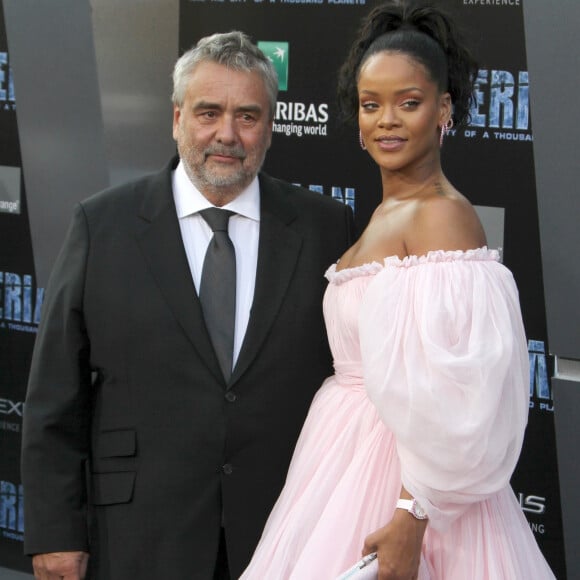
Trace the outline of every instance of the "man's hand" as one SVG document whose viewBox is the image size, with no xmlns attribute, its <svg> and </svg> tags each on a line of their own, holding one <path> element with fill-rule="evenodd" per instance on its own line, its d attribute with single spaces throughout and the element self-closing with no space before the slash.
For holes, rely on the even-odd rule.
<svg viewBox="0 0 580 580">
<path fill-rule="evenodd" d="M 82 580 L 85 578 L 89 554 L 84 552 L 55 552 L 35 555 L 32 560 L 34 572 L 36 580 Z"/>
</svg>

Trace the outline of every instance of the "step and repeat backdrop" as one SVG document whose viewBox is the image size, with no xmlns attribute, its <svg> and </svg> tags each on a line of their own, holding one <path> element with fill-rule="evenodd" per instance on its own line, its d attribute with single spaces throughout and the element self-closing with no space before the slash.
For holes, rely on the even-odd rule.
<svg viewBox="0 0 580 580">
<path fill-rule="evenodd" d="M 480 63 L 475 105 L 469 127 L 451 131 L 443 147 L 443 163 L 447 176 L 476 206 L 488 234 L 489 245 L 500 249 L 504 263 L 513 271 L 519 289 L 528 340 L 530 363 L 530 415 L 523 452 L 511 484 L 540 546 L 558 578 L 565 578 L 563 544 L 550 377 L 553 369 L 547 341 L 533 157 L 533 134 L 529 105 L 529 90 L 521 0 L 439 0 L 463 26 Z M 336 75 L 362 16 L 378 2 L 368 0 L 180 0 L 179 52 L 183 52 L 204 35 L 238 29 L 249 33 L 276 65 L 280 83 L 272 146 L 265 165 L 266 172 L 310 189 L 313 195 L 330 195 L 353 208 L 359 229 L 363 229 L 381 196 L 379 172 L 370 158 L 359 147 L 357 130 L 338 123 L 335 99 Z M 22 557 L 23 509 L 25 503 L 20 482 L 19 461 L 22 410 L 30 358 L 43 300 L 43 288 L 37 287 L 26 203 L 26 168 L 21 165 L 18 135 L 18 87 L 14 85 L 0 1 L 0 565 L 28 570 L 28 562 Z"/>
<path fill-rule="evenodd" d="M 20 482 L 19 463 L 22 410 L 29 365 L 41 308 L 43 291 L 35 288 L 34 262 L 28 221 L 17 125 L 15 90 L 7 45 L 2 7 L 0 2 L 0 566 L 26 569 L 22 551 L 23 517 L 23 496 Z"/>
</svg>

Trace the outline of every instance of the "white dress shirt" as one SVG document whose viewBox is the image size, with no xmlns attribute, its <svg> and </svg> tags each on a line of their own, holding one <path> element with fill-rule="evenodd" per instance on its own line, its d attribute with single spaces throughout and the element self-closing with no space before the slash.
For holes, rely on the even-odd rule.
<svg viewBox="0 0 580 580">
<path fill-rule="evenodd" d="M 260 217 L 260 198 L 258 178 L 256 177 L 248 187 L 230 203 L 222 207 L 236 213 L 229 219 L 229 235 L 235 248 L 236 260 L 236 305 L 233 362 L 235 366 L 247 328 L 254 294 L 257 265 Z M 206 251 L 213 234 L 210 227 L 198 212 L 213 206 L 191 182 L 180 160 L 172 178 L 173 193 L 182 237 L 194 284 L 199 294 L 202 269 Z"/>
</svg>

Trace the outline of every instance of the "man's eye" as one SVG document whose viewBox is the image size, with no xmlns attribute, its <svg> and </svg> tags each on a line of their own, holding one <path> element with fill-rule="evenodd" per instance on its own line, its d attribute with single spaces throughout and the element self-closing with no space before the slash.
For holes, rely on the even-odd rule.
<svg viewBox="0 0 580 580">
<path fill-rule="evenodd" d="M 204 119 L 212 119 L 216 117 L 216 115 L 215 111 L 204 111 L 200 113 L 200 117 Z"/>
</svg>

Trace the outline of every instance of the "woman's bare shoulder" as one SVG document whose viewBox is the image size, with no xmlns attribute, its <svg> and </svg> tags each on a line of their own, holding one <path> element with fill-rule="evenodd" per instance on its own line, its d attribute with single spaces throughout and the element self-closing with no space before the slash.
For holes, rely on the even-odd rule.
<svg viewBox="0 0 580 580">
<path fill-rule="evenodd" d="M 422 255 L 435 250 L 465 250 L 477 248 L 486 245 L 485 233 L 475 209 L 465 196 L 453 188 L 450 188 L 443 193 L 436 192 L 426 197 L 417 205 L 412 222 L 406 237 L 405 244 L 410 255 Z"/>
</svg>

